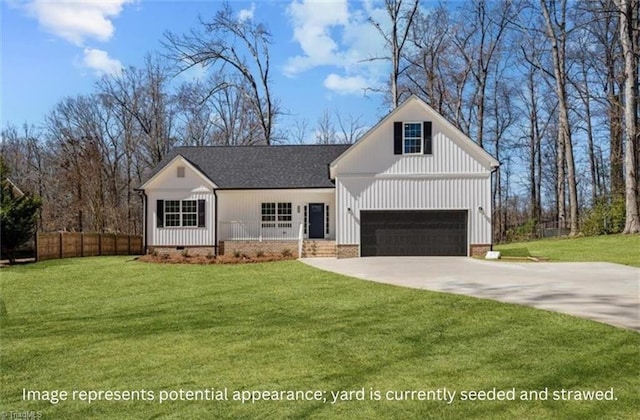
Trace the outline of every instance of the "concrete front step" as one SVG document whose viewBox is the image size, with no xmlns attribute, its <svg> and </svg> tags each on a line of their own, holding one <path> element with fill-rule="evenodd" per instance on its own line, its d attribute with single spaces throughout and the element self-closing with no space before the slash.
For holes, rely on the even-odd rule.
<svg viewBox="0 0 640 420">
<path fill-rule="evenodd" d="M 334 258 L 336 257 L 336 253 L 320 254 L 307 253 L 303 252 L 302 257 L 303 258 Z"/>
<path fill-rule="evenodd" d="M 336 257 L 336 245 L 334 241 L 320 240 L 307 240 L 303 242 L 302 253 L 302 257 Z"/>
</svg>

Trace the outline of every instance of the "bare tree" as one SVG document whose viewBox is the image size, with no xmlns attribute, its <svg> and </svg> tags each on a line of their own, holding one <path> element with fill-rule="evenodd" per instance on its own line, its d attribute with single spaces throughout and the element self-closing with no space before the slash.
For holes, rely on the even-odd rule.
<svg viewBox="0 0 640 420">
<path fill-rule="evenodd" d="M 638 158 L 636 154 L 638 139 L 637 125 L 638 117 L 637 99 L 638 91 L 638 56 L 640 52 L 639 37 L 637 33 L 640 29 L 639 4 L 638 0 L 615 0 L 619 15 L 620 23 L 620 37 L 624 59 L 625 88 L 624 92 L 625 126 L 624 132 L 625 142 L 625 193 L 626 219 L 624 233 L 628 234 L 640 232 L 640 219 L 638 205 L 638 180 L 637 175 Z"/>
<path fill-rule="evenodd" d="M 175 107 L 174 98 L 169 92 L 169 69 L 161 62 L 159 58 L 148 55 L 145 60 L 145 66 L 141 70 L 133 67 L 123 70 L 121 75 L 110 78 L 103 78 L 99 84 L 99 89 L 103 95 L 108 96 L 110 102 L 115 104 L 131 116 L 140 130 L 141 141 L 137 145 L 140 149 L 140 156 L 146 163 L 147 167 L 154 167 L 166 155 L 173 145 L 174 139 Z"/>
<path fill-rule="evenodd" d="M 165 33 L 165 45 L 169 51 L 168 55 L 176 62 L 179 70 L 184 71 L 195 66 L 202 66 L 213 69 L 216 74 L 232 76 L 223 83 L 211 87 L 212 94 L 222 87 L 235 86 L 241 94 L 246 94 L 248 101 L 260 124 L 261 132 L 258 139 L 251 141 L 270 144 L 272 140 L 275 120 L 279 112 L 277 104 L 273 96 L 270 78 L 270 58 L 269 47 L 271 43 L 271 35 L 266 26 L 251 19 L 239 19 L 229 4 L 225 3 L 210 21 L 200 20 L 199 28 L 192 30 L 189 34 L 179 35 L 169 32 Z"/>
<path fill-rule="evenodd" d="M 624 196 L 624 184 L 623 162 L 624 158 L 623 143 L 623 115 L 622 92 L 624 81 L 622 69 L 624 65 L 621 51 L 619 21 L 613 0 L 600 0 L 596 1 L 587 1 L 582 4 L 581 14 L 586 21 L 584 26 L 591 36 L 591 44 L 599 54 L 588 54 L 586 49 L 581 52 L 587 56 L 594 69 L 592 75 L 595 87 L 602 86 L 602 96 L 593 98 L 606 106 L 607 117 L 605 123 L 609 129 L 609 171 L 611 196 L 615 199 Z"/>
<path fill-rule="evenodd" d="M 50 144 L 59 175 L 57 180 L 62 190 L 68 192 L 59 197 L 56 218 L 60 224 L 58 228 L 80 231 L 84 231 L 89 226 L 94 227 L 94 218 L 89 213 L 89 202 L 98 199 L 96 205 L 103 204 L 101 198 L 94 195 L 100 193 L 92 187 L 103 187 L 102 164 L 98 143 L 100 125 L 95 116 L 95 108 L 96 102 L 91 98 L 83 96 L 66 98 L 58 103 L 46 118 L 47 127 L 50 134 Z"/>
<path fill-rule="evenodd" d="M 356 142 L 366 131 L 364 124 L 361 122 L 362 116 L 355 117 L 351 114 L 344 118 L 340 113 L 336 111 L 335 114 L 339 130 L 337 134 L 337 140 L 339 143 L 352 144 Z"/>
<path fill-rule="evenodd" d="M 410 46 L 405 56 L 410 65 L 402 75 L 400 80 L 401 88 L 422 98 L 443 116 L 449 117 L 447 105 L 451 99 L 450 85 L 447 81 L 447 76 L 450 72 L 451 59 L 454 55 L 451 51 L 453 43 L 451 39 L 450 17 L 446 8 L 441 4 L 426 14 L 419 10 L 414 20 L 413 29 L 409 38 Z"/>
<path fill-rule="evenodd" d="M 405 44 L 410 34 L 414 19 L 418 10 L 419 0 L 413 0 L 408 4 L 404 3 L 403 0 L 385 0 L 385 6 L 390 22 L 390 29 L 386 31 L 384 22 L 379 22 L 370 16 L 370 22 L 375 26 L 382 36 L 389 50 L 389 55 L 385 57 L 372 58 L 390 60 L 392 68 L 390 77 L 391 93 L 391 100 L 392 110 L 398 106 L 401 95 L 398 89 L 398 82 L 401 75 L 408 67 L 401 63 Z"/>
<path fill-rule="evenodd" d="M 332 120 L 331 114 L 326 108 L 318 119 L 316 128 L 315 132 L 316 144 L 335 144 L 337 141 L 337 137 L 335 127 Z"/>
<path fill-rule="evenodd" d="M 559 188 L 564 189 L 564 168 L 566 164 L 567 180 L 569 192 L 570 220 L 570 235 L 575 235 L 579 232 L 578 209 L 579 205 L 578 201 L 576 179 L 574 154 L 571 133 L 569 111 L 570 106 L 567 91 L 568 75 L 567 71 L 566 48 L 568 34 L 567 21 L 567 0 L 556 1 L 540 0 L 540 4 L 545 24 L 547 38 L 551 45 L 551 53 L 553 65 L 553 73 L 555 84 L 555 92 L 558 98 L 558 120 L 559 124 L 558 137 L 558 145 L 564 154 L 558 154 L 558 166 L 559 170 L 558 183 Z"/>
<path fill-rule="evenodd" d="M 579 68 L 578 71 L 577 80 L 569 79 L 578 95 L 583 108 L 582 112 L 576 112 L 584 122 L 585 126 L 584 128 L 587 139 L 587 147 L 591 189 L 591 201 L 594 205 L 597 201 L 601 190 L 597 176 L 597 162 L 595 148 L 592 106 L 592 99 L 591 84 L 589 80 L 589 65 L 586 61 L 587 57 L 585 55 L 578 52 L 576 59 Z M 579 41 L 580 51 L 584 51 L 585 45 L 584 40 Z"/>
<path fill-rule="evenodd" d="M 493 139 L 493 156 L 501 162 L 503 154 L 509 156 L 510 145 L 506 138 L 508 131 L 517 117 L 516 112 L 516 107 L 512 105 L 512 97 L 515 96 L 514 87 L 507 83 L 506 66 L 498 72 L 489 89 L 491 101 L 488 101 L 488 119 L 494 123 L 488 127 L 488 133 Z M 507 214 L 503 205 L 502 188 L 502 169 L 498 168 L 495 179 L 495 187 L 493 193 L 493 203 L 492 208 L 498 210 L 498 240 L 505 240 Z"/>
<path fill-rule="evenodd" d="M 184 83 L 179 87 L 176 100 L 178 107 L 177 117 L 180 122 L 178 129 L 181 142 L 186 145 L 201 146 L 210 145 L 213 143 L 214 129 L 214 121 L 215 117 L 212 108 L 208 102 L 209 91 L 202 81 L 196 80 L 196 81 Z"/>
<path fill-rule="evenodd" d="M 297 144 L 305 144 L 307 139 L 308 131 L 308 120 L 304 118 L 295 118 L 293 122 L 290 126 L 287 132 L 287 136 L 290 142 Z"/>
<path fill-rule="evenodd" d="M 522 122 L 523 138 L 526 139 L 526 160 L 528 168 L 528 184 L 527 186 L 529 198 L 530 219 L 540 221 L 542 213 L 541 190 L 542 154 L 541 146 L 542 136 L 542 115 L 540 99 L 543 95 L 541 91 L 545 86 L 541 79 L 539 70 L 536 65 L 531 65 L 531 58 L 525 56 L 521 68 L 522 73 L 526 79 L 526 84 L 520 91 L 520 102 L 523 108 L 522 112 L 526 115 L 527 119 Z M 530 54 L 540 54 L 533 47 L 534 42 L 530 42 L 525 48 L 530 51 Z M 533 60 L 537 61 L 540 59 L 536 58 Z"/>
<path fill-rule="evenodd" d="M 470 109 L 475 109 L 476 129 L 476 140 L 479 146 L 483 147 L 484 140 L 485 112 L 487 97 L 487 91 L 491 70 L 495 67 L 495 62 L 502 47 L 502 42 L 508 26 L 516 13 L 511 1 L 489 2 L 485 0 L 480 0 L 464 4 L 470 8 L 461 10 L 462 21 L 457 30 L 453 39 L 459 54 L 464 58 L 465 64 L 473 78 L 473 89 Z"/>
</svg>

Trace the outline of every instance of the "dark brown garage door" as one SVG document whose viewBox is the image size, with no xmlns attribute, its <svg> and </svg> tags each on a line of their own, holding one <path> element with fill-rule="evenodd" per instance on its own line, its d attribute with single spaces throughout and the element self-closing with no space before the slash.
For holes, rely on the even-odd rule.
<svg viewBox="0 0 640 420">
<path fill-rule="evenodd" d="M 361 218 L 361 256 L 467 256 L 467 210 L 399 211 L 382 211 L 364 210 L 360 212 Z"/>
</svg>

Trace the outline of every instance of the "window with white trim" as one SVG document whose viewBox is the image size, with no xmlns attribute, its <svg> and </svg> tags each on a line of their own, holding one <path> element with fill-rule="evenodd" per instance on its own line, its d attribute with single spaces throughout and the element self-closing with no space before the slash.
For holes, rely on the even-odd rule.
<svg viewBox="0 0 640 420">
<path fill-rule="evenodd" d="M 277 203 L 277 213 L 278 227 L 285 227 L 289 228 L 292 227 L 292 205 L 289 201 L 289 203 Z"/>
<path fill-rule="evenodd" d="M 422 154 L 422 123 L 418 122 L 405 122 L 403 126 L 403 150 L 404 154 Z"/>
<path fill-rule="evenodd" d="M 164 225 L 166 227 L 181 227 L 180 220 L 180 200 L 165 200 L 164 205 L 164 214 L 165 218 Z"/>
<path fill-rule="evenodd" d="M 307 232 L 308 216 L 308 208 L 305 204 L 304 208 L 303 225 L 303 232 L 306 236 Z"/>
<path fill-rule="evenodd" d="M 330 232 L 330 227 L 329 223 L 330 219 L 329 209 L 329 205 L 326 205 L 325 212 L 325 219 L 326 217 L 325 225 L 325 229 L 326 229 L 325 233 L 328 235 Z"/>
<path fill-rule="evenodd" d="M 276 215 L 276 203 L 262 203 L 261 218 L 262 223 L 262 227 L 275 227 Z"/>
<path fill-rule="evenodd" d="M 262 227 L 271 227 L 288 228 L 292 227 L 292 203 L 288 202 L 289 203 L 280 202 L 282 203 L 262 203 L 261 208 L 261 215 Z"/>
<path fill-rule="evenodd" d="M 197 200 L 164 200 L 164 227 L 196 227 L 198 224 L 198 217 Z"/>
<path fill-rule="evenodd" d="M 197 200 L 182 200 L 182 226 L 187 227 L 194 227 L 198 225 L 198 217 Z"/>
</svg>

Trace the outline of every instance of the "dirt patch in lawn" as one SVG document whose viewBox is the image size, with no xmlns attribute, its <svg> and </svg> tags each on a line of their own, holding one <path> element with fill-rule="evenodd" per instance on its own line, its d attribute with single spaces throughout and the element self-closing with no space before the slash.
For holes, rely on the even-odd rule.
<svg viewBox="0 0 640 420">
<path fill-rule="evenodd" d="M 216 256 L 210 255 L 206 256 L 200 255 L 187 255 L 172 253 L 174 254 L 149 254 L 139 257 L 139 261 L 154 263 L 171 264 L 198 264 L 202 265 L 209 264 L 232 264 L 259 263 L 288 260 L 294 260 L 297 258 L 293 255 L 271 254 L 267 254 L 250 256 L 245 254 L 239 255 L 228 255 Z"/>
</svg>

